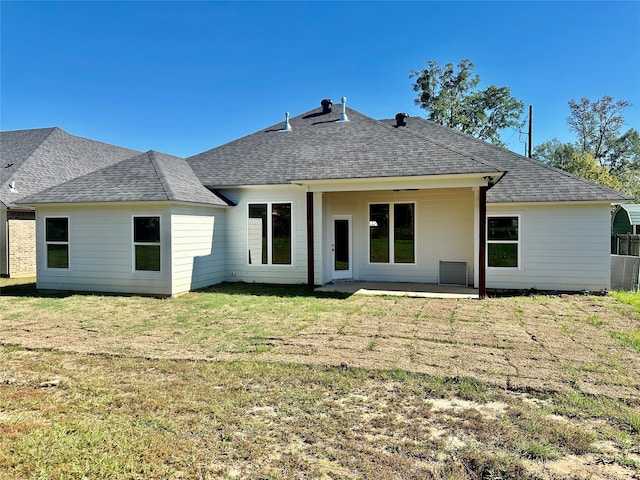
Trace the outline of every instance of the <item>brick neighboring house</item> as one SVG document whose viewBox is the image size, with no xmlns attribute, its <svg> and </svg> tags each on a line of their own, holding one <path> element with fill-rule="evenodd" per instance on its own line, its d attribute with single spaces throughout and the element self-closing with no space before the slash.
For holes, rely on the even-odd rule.
<svg viewBox="0 0 640 480">
<path fill-rule="evenodd" d="M 17 277 L 32 276 L 36 274 L 36 247 L 35 212 L 33 208 L 17 205 L 19 199 L 118 162 L 139 153 L 137 151 L 71 135 L 57 127 L 49 128 L 0 132 L 0 276 Z"/>
</svg>

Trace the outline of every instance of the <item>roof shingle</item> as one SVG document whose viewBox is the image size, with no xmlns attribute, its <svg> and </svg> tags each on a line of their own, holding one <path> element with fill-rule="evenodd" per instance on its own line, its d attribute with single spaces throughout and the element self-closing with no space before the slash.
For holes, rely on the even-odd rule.
<svg viewBox="0 0 640 480">
<path fill-rule="evenodd" d="M 141 152 L 71 135 L 56 127 L 43 129 L 21 130 L 0 132 L 0 201 L 9 207 L 15 205 L 21 198 L 88 173 L 116 163 Z M 8 187 L 15 181 L 15 192 Z"/>
<path fill-rule="evenodd" d="M 520 155 L 501 147 L 496 146 L 425 119 L 412 117 L 407 123 L 406 128 L 426 137 L 436 139 L 440 142 L 453 148 L 466 151 L 471 155 L 490 162 L 507 173 L 487 192 L 487 203 L 541 202 L 576 201 L 622 201 L 628 198 L 619 192 L 568 173 L 535 160 Z M 383 120 L 389 125 L 395 120 Z"/>
<path fill-rule="evenodd" d="M 340 115 L 335 107 L 331 113 L 323 114 L 319 108 L 290 119 L 291 131 L 284 131 L 281 123 L 234 141 L 188 158 L 187 160 L 200 180 L 207 186 L 219 188 L 228 186 L 282 184 L 297 180 L 319 180 L 417 176 L 474 173 L 492 173 L 502 171 L 490 162 L 418 135 L 404 128 L 395 128 L 383 122 L 379 122 L 352 109 L 347 109 L 348 122 L 339 122 Z"/>
<path fill-rule="evenodd" d="M 64 203 L 136 202 L 143 201 L 176 201 L 228 207 L 228 202 L 212 192 L 202 185 L 184 159 L 153 151 L 149 151 L 110 166 L 21 199 L 20 203 L 27 204 Z"/>
</svg>

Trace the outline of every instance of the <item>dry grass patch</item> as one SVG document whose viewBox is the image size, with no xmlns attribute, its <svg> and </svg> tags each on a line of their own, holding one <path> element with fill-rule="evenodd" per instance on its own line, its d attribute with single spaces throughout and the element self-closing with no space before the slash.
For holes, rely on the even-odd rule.
<svg viewBox="0 0 640 480">
<path fill-rule="evenodd" d="M 0 478 L 267 478 L 271 479 L 462 478 L 631 478 L 640 474 L 639 351 L 612 333 L 633 335 L 640 322 L 639 310 L 612 297 L 544 296 L 487 299 L 483 301 L 322 295 L 311 294 L 303 287 L 225 285 L 171 299 L 90 295 L 38 295 L 31 286 L 4 285 L 0 299 Z"/>
</svg>

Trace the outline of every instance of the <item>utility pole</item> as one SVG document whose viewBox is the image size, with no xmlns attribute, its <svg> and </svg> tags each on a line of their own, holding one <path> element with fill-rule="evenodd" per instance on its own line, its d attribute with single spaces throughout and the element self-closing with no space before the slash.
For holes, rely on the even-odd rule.
<svg viewBox="0 0 640 480">
<path fill-rule="evenodd" d="M 528 157 L 532 159 L 532 116 L 533 108 L 531 104 L 529 107 L 529 115 L 528 136 Z"/>
</svg>

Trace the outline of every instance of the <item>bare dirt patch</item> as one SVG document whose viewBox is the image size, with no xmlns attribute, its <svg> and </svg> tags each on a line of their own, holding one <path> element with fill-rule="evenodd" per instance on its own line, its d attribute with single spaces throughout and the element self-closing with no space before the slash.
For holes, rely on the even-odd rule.
<svg viewBox="0 0 640 480">
<path fill-rule="evenodd" d="M 23 478 L 69 474 L 62 466 L 70 460 L 60 456 L 58 470 L 17 459 L 20 451 L 27 457 L 48 442 L 81 455 L 82 448 L 104 459 L 117 454 L 100 446 L 110 433 L 131 443 L 130 458 L 144 459 L 147 470 L 120 474 L 122 478 L 373 478 L 380 474 L 385 478 L 637 478 L 640 473 L 640 368 L 640 352 L 618 342 L 610 332 L 632 332 L 640 325 L 638 312 L 610 297 L 570 295 L 499 298 L 479 300 L 316 296 L 280 288 L 237 291 L 233 285 L 164 300 L 140 297 L 0 295 L 0 430 L 6 434 L 0 441 L 0 463 Z M 108 474 L 99 468 L 128 468 L 129 456 L 98 464 L 75 465 L 89 477 Z M 146 445 L 130 440 L 132 435 L 146 435 Z"/>
<path fill-rule="evenodd" d="M 314 298 L 298 299 L 297 304 L 276 296 L 261 296 L 242 303 L 231 295 L 213 304 L 206 299 L 211 293 L 195 292 L 179 298 L 166 300 L 132 297 L 74 296 L 62 298 L 1 297 L 0 343 L 19 345 L 23 347 L 86 353 L 100 353 L 149 358 L 198 359 L 219 360 L 261 358 L 266 360 L 383 369 L 399 369 L 449 377 L 470 376 L 506 389 L 566 392 L 577 388 L 584 393 L 633 399 L 640 397 L 639 353 L 611 339 L 610 331 L 632 331 L 640 321 L 632 308 L 607 297 L 573 295 L 497 298 L 482 300 L 427 299 L 384 297 Z"/>
</svg>

